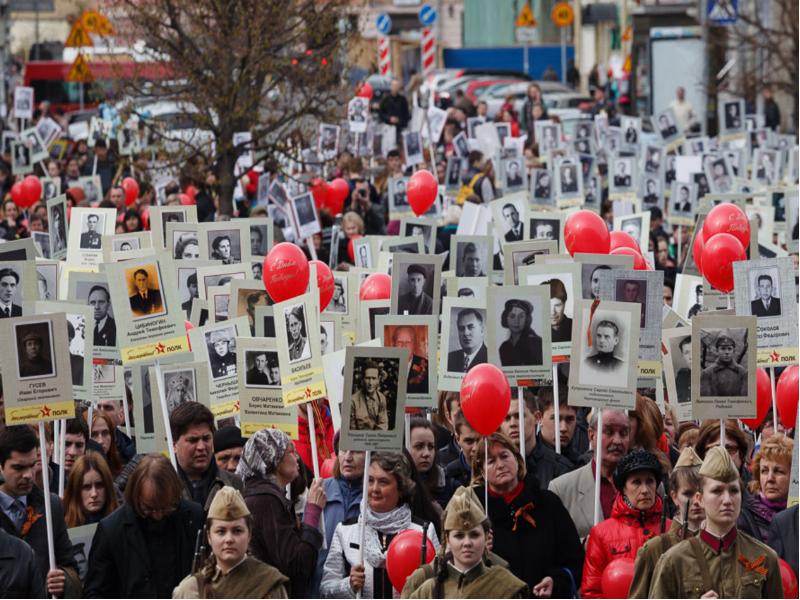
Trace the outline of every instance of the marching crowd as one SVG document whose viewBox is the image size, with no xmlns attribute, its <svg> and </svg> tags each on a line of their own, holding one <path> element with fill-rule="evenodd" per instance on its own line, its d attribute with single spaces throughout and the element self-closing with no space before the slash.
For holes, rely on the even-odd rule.
<svg viewBox="0 0 800 600">
<path fill-rule="evenodd" d="M 177 468 L 165 456 L 137 454 L 135 436 L 126 435 L 123 402 L 101 400 L 66 423 L 63 494 L 60 498 L 52 423 L 45 425 L 47 457 L 40 457 L 39 429 L 23 424 L 0 429 L 0 596 L 85 598 L 501 598 L 704 597 L 780 598 L 788 591 L 779 558 L 798 573 L 798 505 L 788 506 L 795 430 L 775 427 L 771 411 L 754 430 L 733 419 L 722 421 L 679 420 L 674 397 L 659 407 L 655 398 L 638 392 L 634 411 L 604 409 L 599 432 L 597 411 L 570 405 L 568 388 L 557 380 L 552 387 L 525 387 L 521 409 L 513 402 L 500 428 L 484 440 L 461 411 L 459 393 L 439 391 L 436 410 L 411 415 L 404 451 L 370 453 L 340 449 L 327 400 L 315 403 L 313 441 L 306 411 L 298 410 L 299 436 L 294 440 L 278 429 L 264 429 L 245 439 L 236 426 L 218 427 L 213 413 L 200 402 L 181 402 L 168 417 Z M 70 207 L 88 206 L 80 176 L 100 174 L 103 194 L 95 205 L 117 209 L 116 233 L 149 230 L 149 208 L 157 204 L 148 151 L 123 158 L 115 153 L 115 142 L 72 140 L 70 154 L 36 166 L 38 176 L 58 179 Z M 409 169 L 400 150 L 391 150 L 372 168 L 356 148 L 341 148 L 327 175 L 347 179 L 350 188 L 341 219 L 319 207 L 322 233 L 314 235 L 315 255 L 342 271 L 354 266 L 347 242 L 363 235 L 398 235 L 398 221 L 389 218 L 388 181 Z M 185 162 L 165 191 L 164 205 L 195 204 L 199 222 L 220 219 L 218 173 L 201 158 Z M 690 227 L 667 231 L 669 215 L 652 208 L 649 241 L 656 269 L 664 272 L 664 304 L 671 304 L 675 278 L 685 260 Z M 11 156 L 0 159 L 0 237 L 9 242 L 49 228 L 43 201 L 21 211 L 11 198 Z M 449 110 L 441 137 L 424 150 L 427 165 L 434 164 L 441 185 L 456 136 L 467 128 L 467 119 L 486 111 L 461 97 Z M 516 135 L 528 135 L 523 154 L 528 169 L 541 166 L 533 123 L 549 118 L 538 87 L 533 83 L 521 115 L 504 105 L 497 120 L 516 124 Z M 485 204 L 500 196 L 491 157 L 472 149 L 462 181 L 463 202 Z M 388 552 L 392 541 L 408 529 L 420 533 L 434 558 L 397 582 Z M 267 216 L 267 207 L 258 201 L 258 178 L 265 172 L 280 180 L 277 161 L 244 173 L 235 205 L 235 217 Z M 394 83 L 375 117 L 401 131 L 409 125 L 412 106 Z M 462 207 L 455 201 L 441 211 L 433 253 L 444 253 L 457 229 Z M 69 539 L 68 529 L 97 524 L 88 555 Z M 127 176 L 137 179 L 140 196 L 128 205 L 119 183 Z M 593 111 L 616 119 L 616 111 L 599 88 Z M 310 445 L 316 445 L 327 476 L 315 479 Z M 47 533 L 43 480 L 51 489 L 52 531 Z M 613 213 L 605 188 L 598 212 L 612 227 Z M 614 569 L 628 568 L 630 587 L 614 588 Z M 61 118 L 43 102 L 34 118 Z M 50 569 L 47 536 L 52 536 L 56 568 Z M 332 249 L 332 226 L 344 232 Z M 595 483 L 598 469 L 600 485 L 597 519 Z"/>
</svg>

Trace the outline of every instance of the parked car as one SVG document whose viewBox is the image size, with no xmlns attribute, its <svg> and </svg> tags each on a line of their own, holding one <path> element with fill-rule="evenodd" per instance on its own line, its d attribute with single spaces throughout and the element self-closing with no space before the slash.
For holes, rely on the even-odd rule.
<svg viewBox="0 0 800 600">
<path fill-rule="evenodd" d="M 495 118 L 500 108 L 504 103 L 509 95 L 514 97 L 514 109 L 521 113 L 527 94 L 527 90 L 532 81 L 521 81 L 513 83 L 501 83 L 493 86 L 482 95 L 481 100 L 486 101 L 488 106 L 488 117 Z M 553 94 L 574 93 L 572 89 L 565 85 L 559 82 L 543 81 L 536 81 L 542 91 L 543 99 L 546 103 L 546 95 Z"/>
</svg>

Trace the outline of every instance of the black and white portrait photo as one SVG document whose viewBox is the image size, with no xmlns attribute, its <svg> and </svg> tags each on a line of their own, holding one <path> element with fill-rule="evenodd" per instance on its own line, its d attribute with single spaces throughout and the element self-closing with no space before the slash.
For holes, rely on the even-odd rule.
<svg viewBox="0 0 800 600">
<path fill-rule="evenodd" d="M 334 157 L 338 152 L 338 147 L 339 127 L 334 125 L 326 124 L 320 124 L 319 133 L 319 146 L 320 154 L 324 157 Z"/>
<path fill-rule="evenodd" d="M 80 177 L 78 185 L 83 189 L 86 203 L 91 206 L 97 206 L 103 198 L 103 192 L 100 176 L 87 176 L 85 177 Z"/>
<path fill-rule="evenodd" d="M 422 151 L 422 140 L 419 132 L 415 131 L 404 131 L 402 134 L 402 140 L 406 166 L 407 165 L 415 165 L 424 162 L 424 159 Z"/>
<path fill-rule="evenodd" d="M 579 187 L 577 165 L 571 162 L 566 162 L 566 161 L 559 165 L 560 187 L 560 196 L 569 196 L 578 193 Z"/>
<path fill-rule="evenodd" d="M 540 155 L 550 151 L 558 147 L 559 139 L 559 126 L 552 124 L 541 125 L 539 143 Z"/>
<path fill-rule="evenodd" d="M 9 318 L 22 316 L 22 269 L 18 269 L 13 267 L 0 267 L 0 318 Z"/>
<path fill-rule="evenodd" d="M 311 358 L 311 350 L 308 337 L 307 324 L 307 318 L 304 303 L 300 303 L 284 308 L 284 319 L 289 349 L 289 362 L 294 363 L 306 360 Z"/>
<path fill-rule="evenodd" d="M 353 362 L 352 382 L 349 421 L 350 429 L 354 431 L 389 431 L 394 429 L 400 361 L 385 358 L 373 359 L 362 357 L 354 357 Z"/>
<path fill-rule="evenodd" d="M 38 299 L 42 301 L 55 300 L 58 296 L 58 264 L 37 264 L 36 269 L 38 292 Z M 0 310 L 0 319 L 4 316 Z M 0 291 L 2 283 L 0 280 Z"/>
<path fill-rule="evenodd" d="M 532 177 L 533 177 L 533 204 L 552 204 L 552 180 L 550 171 L 547 169 L 534 169 Z"/>
<path fill-rule="evenodd" d="M 334 289 L 333 296 L 326 310 L 330 312 L 342 314 L 348 314 L 348 309 L 347 304 L 348 300 L 348 296 L 347 292 L 348 288 L 348 280 L 346 275 L 334 275 Z"/>
<path fill-rule="evenodd" d="M 700 334 L 702 352 L 698 358 L 700 366 L 700 396 L 715 397 L 727 397 L 748 396 L 747 345 L 747 328 L 702 328 Z"/>
<path fill-rule="evenodd" d="M 389 179 L 389 194 L 391 202 L 390 209 L 399 210 L 409 210 L 409 205 L 406 192 L 407 179 L 400 177 Z"/>
<path fill-rule="evenodd" d="M 662 154 L 662 150 L 657 146 L 647 146 L 645 151 L 644 168 L 645 172 L 654 174 L 658 174 L 661 168 Z"/>
<path fill-rule="evenodd" d="M 643 178 L 642 189 L 643 192 L 642 199 L 643 208 L 648 210 L 653 207 L 657 207 L 660 203 L 661 199 L 659 181 L 656 176 L 649 174 L 645 174 Z"/>
<path fill-rule="evenodd" d="M 176 229 L 172 231 L 172 237 L 173 257 L 178 260 L 195 260 L 200 258 L 199 242 L 196 231 L 182 231 Z"/>
<path fill-rule="evenodd" d="M 614 300 L 622 302 L 636 303 L 641 306 L 640 328 L 644 328 L 646 317 L 647 281 L 636 279 L 618 279 L 616 282 L 616 287 Z"/>
<path fill-rule="evenodd" d="M 743 130 L 743 112 L 744 102 L 741 100 L 735 100 L 722 103 L 723 118 L 722 121 L 724 125 L 723 130 L 727 132 L 739 131 Z"/>
<path fill-rule="evenodd" d="M 110 296 L 107 284 L 88 282 L 78 282 L 76 289 L 76 298 L 85 300 L 93 309 L 94 321 L 91 325 L 93 334 L 93 344 L 95 348 L 102 347 L 116 347 L 116 323 L 114 319 Z"/>
<path fill-rule="evenodd" d="M 525 238 L 524 225 L 519 208 L 514 202 L 508 202 L 503 205 L 501 210 L 503 220 L 504 238 L 506 242 L 510 242 L 521 241 Z"/>
<path fill-rule="evenodd" d="M 197 394 L 197 389 L 194 369 L 165 369 L 162 372 L 162 385 L 168 409 L 170 413 L 179 405 L 188 402 L 193 402 L 198 401 Z"/>
<path fill-rule="evenodd" d="M 125 252 L 140 249 L 140 240 L 135 237 L 123 238 L 117 239 L 112 239 L 112 250 L 116 252 Z"/>
<path fill-rule="evenodd" d="M 102 231 L 104 231 L 105 219 L 105 214 L 91 213 L 83 213 L 80 226 L 81 230 L 79 247 L 83 250 L 101 250 Z"/>
<path fill-rule="evenodd" d="M 257 388 L 280 387 L 281 381 L 279 369 L 278 354 L 276 351 L 263 350 L 245 350 L 245 365 L 246 369 L 245 382 L 245 387 Z"/>
<path fill-rule="evenodd" d="M 488 352 L 486 344 L 486 310 L 478 308 L 465 308 L 454 306 L 450 312 L 450 328 L 446 368 L 447 372 L 467 373 L 472 366 L 488 362 Z"/>
<path fill-rule="evenodd" d="M 404 236 L 422 236 L 424 250 L 426 253 L 430 253 L 431 242 L 435 239 L 434 229 L 435 225 L 411 221 L 404 221 L 402 230 Z"/>
<path fill-rule="evenodd" d="M 31 152 L 25 142 L 21 141 L 12 141 L 11 144 L 13 155 L 12 169 L 15 174 L 23 174 L 32 171 L 32 165 Z"/>
<path fill-rule="evenodd" d="M 667 142 L 671 141 L 679 135 L 679 131 L 676 125 L 676 122 L 674 114 L 672 110 L 668 109 L 657 116 L 655 124 L 661 136 L 663 142 Z"/>
<path fill-rule="evenodd" d="M 470 151 L 469 146 L 466 135 L 462 132 L 453 138 L 453 145 L 457 155 L 461 158 L 466 159 Z"/>
<path fill-rule="evenodd" d="M 641 131 L 641 118 L 623 116 L 620 120 L 620 126 L 623 132 L 623 137 L 625 145 L 629 147 L 634 147 L 638 145 Z"/>
<path fill-rule="evenodd" d="M 55 198 L 59 195 L 61 186 L 61 179 L 43 178 L 41 179 L 42 187 L 42 200 L 46 201 Z"/>
<path fill-rule="evenodd" d="M 366 129 L 369 112 L 369 99 L 357 96 L 351 99 L 348 104 L 347 116 L 349 124 L 349 131 L 363 133 Z"/>
<path fill-rule="evenodd" d="M 16 351 L 17 362 L 17 377 L 21 380 L 36 378 L 52 377 L 56 376 L 54 340 L 51 321 L 18 323 L 14 327 L 14 347 Z"/>
<path fill-rule="evenodd" d="M 268 250 L 267 246 L 268 238 L 267 224 L 251 224 L 249 225 L 251 256 L 256 257 L 265 256 Z"/>
<path fill-rule="evenodd" d="M 34 100 L 34 89 L 31 87 L 24 87 L 20 85 L 14 88 L 14 117 L 18 119 L 24 119 L 29 120 L 33 118 Z"/>
<path fill-rule="evenodd" d="M 633 216 L 631 217 L 623 218 L 621 221 L 621 226 L 620 230 L 629 235 L 639 244 L 642 237 L 642 229 L 643 225 L 641 216 Z"/>
<path fill-rule="evenodd" d="M 617 157 L 613 159 L 612 166 L 613 177 L 611 189 L 618 192 L 634 190 L 634 177 L 633 173 L 634 165 L 634 159 L 631 157 Z"/>
<path fill-rule="evenodd" d="M 421 315 L 432 315 L 434 306 L 433 298 L 434 292 L 434 265 L 428 264 L 409 264 L 405 269 L 405 273 L 398 272 L 394 275 L 400 278 L 398 293 L 398 314 Z"/>
<path fill-rule="evenodd" d="M 705 173 L 710 183 L 711 190 L 715 193 L 726 193 L 734 191 L 732 170 L 724 157 L 714 158 L 709 157 L 705 162 Z"/>
<path fill-rule="evenodd" d="M 544 307 L 540 305 L 535 307 L 533 302 L 523 298 L 514 298 L 506 300 L 503 304 L 500 319 L 500 328 L 497 334 L 499 345 L 498 351 L 501 366 L 534 366 L 542 364 L 542 352 L 543 348 L 541 332 L 545 324 L 543 311 Z"/>
<path fill-rule="evenodd" d="M 779 165 L 777 158 L 778 152 L 774 150 L 762 149 L 758 149 L 754 154 L 753 160 L 754 180 L 761 182 L 767 185 L 774 185 L 777 181 L 778 177 Z"/>
<path fill-rule="evenodd" d="M 487 267 L 490 263 L 490 248 L 488 243 L 475 241 L 467 241 L 465 242 L 456 242 L 456 271 L 457 277 L 482 277 L 487 275 Z"/>
<path fill-rule="evenodd" d="M 291 199 L 291 205 L 297 228 L 297 235 L 302 239 L 307 238 L 320 231 L 320 227 L 315 206 L 313 197 L 311 193 L 304 193 Z"/>
<path fill-rule="evenodd" d="M 503 160 L 503 171 L 505 175 L 505 187 L 506 191 L 509 191 L 521 189 L 526 185 L 525 171 L 521 164 L 521 160 L 514 158 Z"/>
<path fill-rule="evenodd" d="M 671 215 L 685 216 L 689 217 L 693 215 L 694 208 L 696 204 L 696 192 L 695 185 L 691 183 L 672 181 L 671 206 Z"/>
<path fill-rule="evenodd" d="M 241 262 L 241 239 L 240 230 L 236 229 L 228 230 L 211 230 L 206 233 L 211 260 L 218 260 L 224 265 L 236 264 Z"/>
<path fill-rule="evenodd" d="M 582 344 L 583 354 L 580 372 L 579 383 L 583 385 L 617 387 L 627 387 L 627 370 L 628 364 L 631 359 L 628 346 L 630 338 L 630 314 L 623 312 L 618 313 L 610 311 L 601 316 L 593 318 L 589 324 L 588 331 L 581 336 L 586 343 Z"/>
<path fill-rule="evenodd" d="M 447 159 L 446 175 L 445 176 L 446 188 L 449 190 L 458 190 L 462 184 L 461 179 L 462 168 L 463 160 L 458 156 L 452 156 Z"/>
<path fill-rule="evenodd" d="M 777 267 L 762 269 L 753 269 L 748 274 L 751 303 L 751 309 L 750 314 L 757 317 L 776 317 L 781 316 L 780 281 Z"/>
<path fill-rule="evenodd" d="M 210 373 L 213 380 L 224 378 L 231 376 L 236 376 L 237 372 L 236 359 L 236 347 L 235 343 L 236 331 L 235 326 L 230 326 L 205 332 L 204 336 L 208 352 Z"/>
</svg>

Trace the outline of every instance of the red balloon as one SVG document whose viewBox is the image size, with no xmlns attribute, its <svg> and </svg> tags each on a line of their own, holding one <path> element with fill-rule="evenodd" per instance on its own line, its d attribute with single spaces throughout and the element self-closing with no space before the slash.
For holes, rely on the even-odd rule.
<svg viewBox="0 0 800 600">
<path fill-rule="evenodd" d="M 736 237 L 727 233 L 719 233 L 706 240 L 703 252 L 703 274 L 714 288 L 724 293 L 728 293 L 734 288 L 733 273 L 733 262 L 747 260 L 745 249 Z"/>
<path fill-rule="evenodd" d="M 770 408 L 772 392 L 770 379 L 765 369 L 757 368 L 757 382 L 756 411 L 757 413 L 755 418 L 742 418 L 741 421 L 751 429 L 754 430 L 763 422 L 766 415 Z"/>
<path fill-rule="evenodd" d="M 135 203 L 139 196 L 140 189 L 137 181 L 131 177 L 125 177 L 121 183 L 121 187 L 123 188 L 125 195 L 125 203 L 126 207 L 129 207 Z"/>
<path fill-rule="evenodd" d="M 374 93 L 373 87 L 367 82 L 363 82 L 358 88 L 356 92 L 356 97 L 360 97 L 368 99 L 368 100 L 372 100 Z"/>
<path fill-rule="evenodd" d="M 143 229 L 148 231 L 149 227 L 149 207 L 145 207 L 141 212 L 140 215 L 142 223 Z"/>
<path fill-rule="evenodd" d="M 402 590 L 408 577 L 422 565 L 422 540 L 423 532 L 414 530 L 405 530 L 394 537 L 389 546 L 386 555 L 386 567 L 389 578 L 393 586 L 399 594 Z M 433 561 L 435 554 L 435 550 L 431 540 L 426 539 L 426 549 L 425 564 Z"/>
<path fill-rule="evenodd" d="M 581 210 L 569 216 L 565 224 L 564 237 L 567 250 L 573 257 L 575 253 L 589 253 L 608 254 L 611 246 L 610 235 L 605 221 L 597 214 L 588 210 Z"/>
<path fill-rule="evenodd" d="M 601 579 L 601 589 L 604 598 L 628 598 L 629 594 L 629 589 L 633 579 L 634 571 L 634 558 L 619 558 L 612 561 L 608 564 L 603 572 Z"/>
<path fill-rule="evenodd" d="M 472 367 L 463 379 L 460 387 L 461 407 L 465 417 L 472 427 L 482 435 L 487 436 L 495 432 L 503 421 L 509 409 L 511 394 L 509 382 L 503 372 L 495 365 L 488 363 L 483 363 Z"/>
<path fill-rule="evenodd" d="M 427 170 L 420 170 L 413 174 L 409 180 L 406 190 L 408 201 L 415 215 L 420 216 L 428 211 L 434 203 L 438 192 L 438 183 L 435 177 Z"/>
<path fill-rule="evenodd" d="M 693 258 L 699 272 L 703 274 L 702 267 L 702 259 L 705 245 L 703 237 L 702 232 L 698 231 L 695 235 L 692 247 L 692 252 Z"/>
<path fill-rule="evenodd" d="M 319 291 L 320 301 L 320 312 L 324 311 L 332 299 L 334 291 L 334 278 L 331 270 L 328 265 L 321 261 L 317 260 L 313 260 L 308 263 L 316 266 L 316 271 L 317 283 Z"/>
<path fill-rule="evenodd" d="M 627 233 L 622 231 L 610 231 L 610 251 L 620 247 L 627 247 L 632 249 L 639 253 L 642 253 L 638 242 Z"/>
<path fill-rule="evenodd" d="M 18 181 L 12 185 L 11 192 L 11 197 L 15 204 L 19 207 L 24 207 L 24 197 L 22 186 L 22 182 Z"/>
<path fill-rule="evenodd" d="M 329 478 L 334 476 L 334 465 L 338 458 L 335 455 L 323 461 L 320 467 L 320 476 L 323 478 Z"/>
<path fill-rule="evenodd" d="M 791 566 L 783 559 L 779 559 L 779 565 L 784 594 L 784 599 L 794 599 L 798 598 L 798 580 Z"/>
<path fill-rule="evenodd" d="M 384 273 L 373 273 L 364 279 L 360 287 L 359 296 L 361 301 L 368 300 L 382 300 L 391 298 L 391 285 L 392 281 L 390 276 Z"/>
<path fill-rule="evenodd" d="M 42 194 L 42 187 L 39 178 L 34 175 L 27 175 L 21 183 L 21 197 L 22 203 L 15 201 L 20 208 L 28 208 L 38 202 Z"/>
<path fill-rule="evenodd" d="M 638 251 L 629 247 L 619 247 L 610 251 L 609 254 L 617 256 L 622 255 L 632 256 L 634 260 L 634 270 L 648 270 L 648 264 L 646 261 Z"/>
<path fill-rule="evenodd" d="M 345 201 L 350 193 L 349 183 L 344 178 L 335 178 L 328 186 L 328 205 L 330 212 L 334 215 L 341 214 L 343 210 Z"/>
<path fill-rule="evenodd" d="M 326 206 L 328 195 L 328 184 L 322 178 L 315 178 L 311 183 L 310 187 L 316 206 L 318 210 Z"/>
<path fill-rule="evenodd" d="M 707 242 L 717 233 L 727 233 L 735 236 L 746 250 L 750 242 L 750 223 L 744 211 L 736 205 L 731 203 L 724 203 L 716 206 L 711 209 L 705 219 L 703 225 L 703 232 L 704 241 Z"/>
<path fill-rule="evenodd" d="M 307 290 L 309 279 L 309 264 L 307 258 L 299 247 L 289 242 L 281 242 L 273 247 L 264 259 L 262 276 L 266 290 L 274 302 L 280 302 L 301 295 Z"/>
<path fill-rule="evenodd" d="M 348 244 L 347 248 L 349 257 L 352 262 L 355 262 L 354 245 L 354 241 L 363 237 L 363 236 L 359 234 L 355 234 L 349 238 Z"/>
<path fill-rule="evenodd" d="M 798 408 L 798 387 L 800 384 L 800 367 L 796 365 L 786 368 L 781 374 L 776 385 L 776 406 L 781 424 L 787 429 L 795 427 L 796 423 Z"/>
</svg>

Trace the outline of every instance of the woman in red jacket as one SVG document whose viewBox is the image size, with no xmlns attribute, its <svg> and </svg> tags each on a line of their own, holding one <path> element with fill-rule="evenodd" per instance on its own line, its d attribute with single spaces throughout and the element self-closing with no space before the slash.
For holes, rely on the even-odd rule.
<svg viewBox="0 0 800 600">
<path fill-rule="evenodd" d="M 582 578 L 581 598 L 602 598 L 601 581 L 603 572 L 610 562 L 619 558 L 635 559 L 638 550 L 646 541 L 660 533 L 659 529 L 662 507 L 662 500 L 655 492 L 662 473 L 661 465 L 654 454 L 641 450 L 634 450 L 620 461 L 614 474 L 614 483 L 619 492 L 615 499 L 611 517 L 594 526 L 589 533 Z"/>
</svg>

